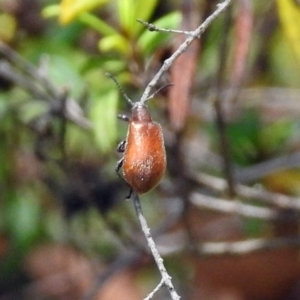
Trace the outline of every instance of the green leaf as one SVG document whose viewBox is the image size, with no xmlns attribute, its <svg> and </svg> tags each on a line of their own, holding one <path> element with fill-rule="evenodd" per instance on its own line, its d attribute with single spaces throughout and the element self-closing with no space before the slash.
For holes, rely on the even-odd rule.
<svg viewBox="0 0 300 300">
<path fill-rule="evenodd" d="M 138 44 L 143 53 L 150 54 L 162 44 L 166 41 L 170 34 L 166 33 L 153 32 L 146 30 L 140 37 L 138 41 Z M 177 28 L 179 23 L 181 20 L 181 14 L 178 12 L 173 12 L 156 21 L 154 24 L 159 27 L 172 29 Z"/>
<path fill-rule="evenodd" d="M 115 90 L 110 90 L 105 93 L 101 95 L 101 99 L 94 99 L 93 102 L 90 113 L 90 118 L 92 122 L 94 130 L 94 135 L 96 143 L 102 153 L 106 153 L 112 149 L 115 144 L 117 137 L 117 116 L 118 92 L 116 88 Z"/>
<path fill-rule="evenodd" d="M 128 40 L 122 36 L 118 34 L 114 35 L 113 35 L 105 37 L 100 40 L 98 45 L 100 50 L 100 51 L 107 52 L 112 51 L 116 51 L 126 56 L 128 56 L 130 53 L 131 49 Z"/>
<path fill-rule="evenodd" d="M 96 30 L 101 34 L 105 36 L 113 35 L 118 33 L 115 29 L 108 24 L 97 17 L 89 13 L 85 13 L 81 15 L 80 14 L 79 20 L 84 23 L 88 25 Z"/>
<path fill-rule="evenodd" d="M 79 73 L 77 68 L 76 63 L 73 62 L 72 57 L 72 53 L 70 53 L 70 57 L 56 56 L 51 56 L 49 64 L 48 74 L 52 81 L 60 86 L 66 86 L 71 91 L 73 95 L 81 95 L 81 94 L 85 87 L 84 83 Z M 77 63 L 80 58 L 74 54 L 74 61 L 77 57 Z"/>
<path fill-rule="evenodd" d="M 124 70 L 126 65 L 125 61 L 121 60 L 117 57 L 113 57 L 108 54 L 102 54 L 104 55 L 89 58 L 82 67 L 80 71 L 82 72 L 80 73 L 84 75 L 88 72 L 94 70 L 98 71 L 101 70 L 105 70 L 109 72 L 114 74 L 118 74 Z"/>
<path fill-rule="evenodd" d="M 42 16 L 45 18 L 55 17 L 59 15 L 60 10 L 60 6 L 58 5 L 50 5 L 46 7 L 42 10 Z"/>
<path fill-rule="evenodd" d="M 87 12 L 93 9 L 98 8 L 108 2 L 108 0 L 62 0 L 60 6 L 60 10 L 59 19 L 62 24 L 68 24 L 82 14 Z"/>
<path fill-rule="evenodd" d="M 104 36 L 106 36 L 114 34 L 118 34 L 118 32 L 111 26 L 107 23 L 103 21 L 99 18 L 90 13 L 83 13 L 78 16 L 79 21 L 84 24 L 94 29 Z M 42 15 L 46 18 L 55 17 L 59 15 L 60 11 L 60 9 L 59 5 L 50 5 L 52 6 L 47 6 L 44 10 L 43 8 Z"/>
<path fill-rule="evenodd" d="M 17 197 L 6 207 L 6 217 L 9 217 L 10 221 L 9 222 L 11 235 L 15 239 L 15 243 L 21 246 L 28 246 L 34 239 L 37 235 L 39 231 L 40 225 L 41 205 L 33 193 L 31 189 L 25 189 L 19 189 Z"/>
<path fill-rule="evenodd" d="M 228 124 L 227 134 L 230 140 L 231 149 L 233 156 L 234 161 L 241 165 L 249 165 L 252 161 L 256 159 L 259 149 L 259 136 L 262 126 L 260 117 L 256 110 L 250 110 L 249 111 L 245 111 L 241 117 L 233 123 Z"/>
<path fill-rule="evenodd" d="M 138 0 L 140 1 L 136 1 L 135 17 L 135 21 L 138 19 L 145 21 L 149 21 L 149 19 L 152 15 L 155 8 L 157 4 L 157 0 L 148 0 L 146 1 L 142 0 Z M 139 33 L 140 33 L 143 28 L 144 27 L 140 25 L 142 24 L 137 23 L 137 24 L 134 28 L 134 33 L 136 37 Z"/>
<path fill-rule="evenodd" d="M 118 0 L 117 5 L 118 3 L 118 13 L 119 17 L 120 25 L 123 31 L 131 38 L 133 37 L 134 27 L 135 25 L 136 27 L 135 11 L 135 7 L 134 0 Z"/>
<path fill-rule="evenodd" d="M 121 27 L 127 36 L 131 39 L 136 38 L 143 28 L 138 22 L 137 24 L 137 19 L 141 19 L 147 21 L 148 21 L 154 10 L 158 0 L 150 0 L 146 1 L 140 0 L 118 0 L 118 8 L 120 24 Z"/>
<path fill-rule="evenodd" d="M 292 135 L 293 125 L 291 121 L 287 119 L 281 119 L 276 122 L 266 125 L 261 129 L 260 134 L 260 142 L 265 152 L 269 153 L 276 152 L 282 149 L 285 145 L 289 137 Z"/>
</svg>

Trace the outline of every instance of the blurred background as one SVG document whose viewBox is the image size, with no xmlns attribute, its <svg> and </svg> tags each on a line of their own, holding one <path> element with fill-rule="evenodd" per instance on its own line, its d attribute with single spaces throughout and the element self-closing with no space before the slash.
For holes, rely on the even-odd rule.
<svg viewBox="0 0 300 300">
<path fill-rule="evenodd" d="M 126 137 L 128 124 L 117 119 L 119 113 L 130 114 L 130 108 L 111 79 L 105 76 L 106 71 L 112 73 L 132 100 L 138 101 L 145 88 L 164 62 L 188 36 L 182 34 L 148 31 L 137 19 L 147 21 L 164 28 L 194 30 L 215 11 L 218 1 L 206 0 L 159 1 L 155 0 L 0 0 L 0 300 L 25 299 L 47 299 L 55 300 L 78 299 L 93 300 L 143 299 L 160 283 L 160 275 L 147 247 L 130 200 L 123 200 L 128 194 L 128 186 L 115 174 L 115 164 L 122 156 L 115 151 L 118 143 Z M 174 85 L 161 91 L 147 103 L 153 119 L 162 125 L 167 155 L 167 171 L 159 186 L 141 197 L 142 206 L 156 243 L 179 295 L 188 300 L 300 300 L 299 223 L 300 187 L 300 2 L 296 0 L 237 0 L 210 25 L 200 39 L 195 40 L 163 76 L 155 90 L 169 83 Z M 171 299 L 166 289 L 161 288 L 151 299 Z"/>
</svg>

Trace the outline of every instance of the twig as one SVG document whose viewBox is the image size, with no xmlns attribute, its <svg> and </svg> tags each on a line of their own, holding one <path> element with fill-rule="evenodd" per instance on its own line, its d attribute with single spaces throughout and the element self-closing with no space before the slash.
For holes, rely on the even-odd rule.
<svg viewBox="0 0 300 300">
<path fill-rule="evenodd" d="M 202 243 L 199 247 L 199 253 L 203 255 L 218 255 L 216 256 L 223 255 L 241 255 L 248 254 L 260 251 L 264 251 L 276 249 L 280 248 L 297 247 L 300 245 L 300 241 L 299 237 L 289 237 L 287 238 L 265 239 L 264 238 L 260 239 L 254 239 L 242 241 L 234 242 L 210 242 Z"/>
<path fill-rule="evenodd" d="M 227 10 L 226 15 L 221 34 L 221 42 L 219 46 L 219 53 L 218 58 L 219 64 L 217 72 L 216 81 L 216 86 L 217 92 L 213 103 L 215 109 L 216 115 L 215 120 L 217 129 L 219 136 L 219 142 L 220 152 L 223 159 L 222 163 L 223 167 L 223 172 L 228 184 L 228 193 L 229 198 L 234 198 L 235 194 L 235 184 L 233 168 L 231 157 L 230 144 L 228 137 L 227 130 L 227 125 L 225 120 L 225 116 L 223 104 L 223 99 L 222 92 L 224 85 L 225 80 L 226 62 L 226 57 L 228 53 L 228 36 L 230 27 L 231 17 L 231 10 Z"/>
<path fill-rule="evenodd" d="M 219 143 L 220 151 L 222 159 L 222 163 L 223 171 L 225 177 L 227 181 L 228 192 L 228 196 L 232 198 L 236 195 L 235 187 L 235 183 L 234 170 L 231 158 L 230 149 L 230 144 L 228 139 L 227 130 L 227 125 L 225 121 L 224 115 L 224 111 L 222 103 L 220 100 L 220 95 L 217 95 L 216 99 L 214 103 L 216 114 L 216 125 L 219 135 L 220 142 Z"/>
<path fill-rule="evenodd" d="M 161 68 L 160 69 L 149 83 L 145 89 L 140 101 L 141 104 L 144 104 L 148 100 L 152 90 L 157 84 L 161 78 L 163 74 L 169 70 L 175 60 L 185 51 L 186 51 L 189 46 L 196 38 L 200 37 L 203 33 L 214 20 L 226 9 L 231 2 L 231 0 L 226 0 L 221 3 L 217 5 L 217 8 L 214 13 L 209 16 L 197 29 L 191 32 L 191 36 L 188 37 L 178 48 L 169 58 L 165 60 Z"/>
<path fill-rule="evenodd" d="M 57 87 L 36 67 L 21 56 L 6 44 L 0 41 L 0 53 L 2 53 L 6 59 L 6 61 L 0 61 L 0 74 L 5 78 L 11 81 L 25 89 L 37 99 L 48 102 L 50 111 L 54 113 L 61 112 L 61 103 L 57 100 L 61 99 L 65 99 L 64 113 L 64 117 L 85 129 L 89 129 L 91 126 L 90 122 L 84 117 L 82 109 L 76 101 L 69 96 L 65 97 L 66 91 Z"/>
<path fill-rule="evenodd" d="M 289 208 L 293 209 L 300 210 L 300 197 L 293 197 L 268 191 L 262 188 L 254 187 L 250 187 L 243 185 L 237 184 L 236 189 L 237 195 L 244 198 L 252 200 L 259 200 L 269 204 L 275 205 L 282 208 Z M 200 173 L 194 176 L 196 181 L 205 185 L 206 186 L 219 192 L 224 192 L 226 189 L 226 180 L 212 176 L 206 174 Z"/>
<path fill-rule="evenodd" d="M 236 179 L 240 182 L 249 182 L 257 180 L 263 177 L 275 172 L 280 171 L 291 168 L 300 167 L 300 152 L 296 152 L 286 155 L 285 155 L 265 161 L 243 169 L 237 170 L 235 175 Z"/>
<path fill-rule="evenodd" d="M 155 293 L 159 291 L 158 290 L 164 285 L 164 281 L 163 278 L 160 282 L 152 292 L 145 298 L 144 299 L 144 300 L 148 300 L 152 299 Z"/>
<path fill-rule="evenodd" d="M 140 203 L 139 196 L 135 193 L 133 193 L 133 200 L 135 208 L 141 227 L 142 230 L 147 241 L 148 245 L 160 272 L 162 279 L 168 290 L 173 300 L 179 300 L 180 296 L 177 294 L 172 282 L 171 278 L 166 269 L 164 265 L 163 260 L 160 255 L 157 249 L 153 239 L 150 232 L 150 228 L 148 227 L 147 222 L 143 214 L 142 208 Z"/>
<path fill-rule="evenodd" d="M 33 81 L 32 80 L 28 80 L 24 75 L 17 72 L 16 71 L 8 61 L 0 60 L 0 73 L 3 77 L 12 82 L 13 82 L 26 90 L 34 96 L 35 98 L 40 99 L 45 99 L 45 95 L 41 88 Z M 51 98 L 47 98 L 48 101 Z"/>
<path fill-rule="evenodd" d="M 199 38 L 206 29 L 218 15 L 226 9 L 229 4 L 230 4 L 231 0 L 226 0 L 219 4 L 215 12 L 208 17 L 196 30 L 192 31 L 186 39 L 171 56 L 171 57 L 165 60 L 162 66 L 146 87 L 140 101 L 137 102 L 138 105 L 144 105 L 150 97 L 152 89 L 156 86 L 158 82 L 161 78 L 164 72 L 168 71 L 176 59 L 183 53 L 196 38 Z M 150 233 L 150 230 L 148 226 L 145 218 L 143 214 L 139 198 L 137 194 L 133 192 L 133 200 L 135 208 L 142 230 L 144 234 L 153 257 L 157 265 L 161 275 L 163 283 L 158 287 L 160 288 L 163 284 L 166 285 L 172 299 L 175 300 L 179 300 L 180 297 L 175 290 L 170 277 L 163 263 L 163 260 L 157 250 L 156 246 Z"/>
<path fill-rule="evenodd" d="M 132 240 L 135 239 L 135 245 L 125 253 L 120 255 L 109 267 L 109 268 L 97 276 L 97 279 L 91 289 L 85 296 L 82 300 L 93 300 L 100 288 L 106 283 L 108 279 L 119 271 L 131 265 L 135 262 L 139 260 L 142 256 L 149 253 L 149 249 L 144 241 L 139 237 L 137 240 L 135 233 L 131 238 Z M 159 236 L 178 223 L 178 221 L 182 214 L 182 207 L 179 207 L 181 203 L 179 200 L 178 207 L 171 212 L 169 211 L 173 209 L 168 210 L 169 213 L 157 228 L 153 230 L 153 237 Z"/>
<path fill-rule="evenodd" d="M 144 21 L 140 19 L 137 19 L 138 23 L 139 22 L 148 28 L 149 31 L 154 31 L 170 33 L 177 33 L 187 35 L 187 36 L 191 36 L 195 38 L 200 38 L 200 34 L 196 36 L 194 35 L 192 31 L 179 30 L 164 28 L 158 27 L 155 25 L 151 23 Z"/>
<path fill-rule="evenodd" d="M 276 249 L 298 247 L 300 246 L 300 239 L 298 235 L 294 237 L 281 237 L 269 239 L 267 238 L 257 238 L 231 242 L 232 241 L 218 242 L 202 242 L 196 245 L 197 249 L 197 253 L 203 256 L 218 256 L 231 255 L 233 256 L 249 254 L 257 252 L 274 250 Z M 161 240 L 168 240 L 168 246 L 157 243 L 157 247 L 160 251 L 162 253 L 167 256 L 177 254 L 185 250 L 191 245 L 187 244 L 186 236 L 183 230 L 175 233 L 170 233 L 166 235 L 161 237 Z M 169 236 L 173 236 L 170 238 Z"/>
<path fill-rule="evenodd" d="M 0 42 L 0 52 L 11 62 L 17 66 L 33 79 L 34 79 L 42 84 L 50 95 L 54 98 L 57 98 L 60 94 L 60 92 L 53 83 L 44 76 L 42 76 L 41 72 L 38 72 L 37 68 L 32 64 L 28 61 L 26 60 L 20 55 L 7 45 L 1 41 Z"/>
<path fill-rule="evenodd" d="M 221 212 L 228 213 L 232 213 L 243 216 L 248 217 L 267 220 L 272 220 L 276 219 L 277 215 L 276 211 L 269 208 L 259 207 L 247 204 L 244 204 L 237 201 L 232 201 L 213 197 L 197 193 L 192 193 L 190 196 L 190 200 L 193 204 L 197 206 L 206 208 Z"/>
</svg>

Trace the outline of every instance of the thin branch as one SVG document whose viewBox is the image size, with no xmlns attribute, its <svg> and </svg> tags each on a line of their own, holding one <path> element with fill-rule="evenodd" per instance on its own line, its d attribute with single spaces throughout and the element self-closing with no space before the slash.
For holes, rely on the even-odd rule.
<svg viewBox="0 0 300 300">
<path fill-rule="evenodd" d="M 31 77 L 41 84 L 53 98 L 57 98 L 59 96 L 60 92 L 56 87 L 47 77 L 42 75 L 42 72 L 38 72 L 38 69 L 32 64 L 28 61 L 26 60 L 20 55 L 7 45 L 1 41 L 0 42 L 0 52 L 13 64 L 14 64 L 20 68 L 23 72 Z"/>
<path fill-rule="evenodd" d="M 259 238 L 243 240 L 239 241 L 209 242 L 203 242 L 196 244 L 197 253 L 203 256 L 215 256 L 234 255 L 232 256 L 243 255 L 258 252 L 285 248 L 300 247 L 300 236 L 292 236 L 290 237 L 264 238 Z M 187 250 L 190 246 L 186 237 L 184 230 L 180 230 L 173 233 L 169 233 L 164 235 L 160 237 L 161 242 L 157 242 L 157 247 L 161 253 L 166 256 L 173 255 L 177 255 L 182 252 Z"/>
<path fill-rule="evenodd" d="M 222 3 L 218 4 L 216 11 L 207 18 L 196 30 L 191 32 L 191 34 L 187 38 L 178 48 L 171 56 L 169 59 L 165 60 L 161 68 L 152 79 L 145 89 L 143 94 L 138 104 L 144 105 L 150 97 L 152 89 L 156 86 L 158 82 L 161 78 L 164 73 L 169 70 L 169 69 L 177 58 L 183 53 L 196 38 L 199 38 L 206 29 L 217 17 L 220 13 L 224 11 L 231 2 L 231 0 L 226 0 Z M 171 278 L 166 269 L 164 265 L 163 260 L 160 255 L 157 249 L 142 211 L 142 209 L 138 195 L 135 193 L 133 193 L 133 200 L 135 208 L 142 230 L 147 241 L 148 245 L 156 263 L 161 275 L 162 279 L 162 283 L 158 285 L 158 289 L 164 284 L 167 288 L 173 300 L 179 300 L 180 297 L 175 290 Z"/>
<path fill-rule="evenodd" d="M 140 19 L 137 19 L 138 23 L 139 22 L 148 28 L 149 31 L 165 32 L 168 33 L 176 33 L 185 35 L 194 37 L 195 38 L 200 38 L 200 34 L 196 36 L 193 33 L 193 31 L 178 30 L 165 28 L 158 27 L 155 25 L 151 23 L 144 21 Z"/>
<path fill-rule="evenodd" d="M 141 227 L 142 230 L 147 241 L 148 245 L 156 263 L 162 277 L 162 279 L 168 290 L 173 300 L 179 300 L 180 296 L 177 294 L 172 282 L 171 278 L 166 269 L 164 265 L 163 260 L 160 255 L 157 249 L 154 241 L 152 237 L 150 232 L 150 228 L 148 227 L 147 222 L 143 214 L 143 213 L 139 197 L 134 191 L 133 196 L 133 200 L 135 208 Z"/>
<path fill-rule="evenodd" d="M 275 205 L 282 208 L 289 208 L 293 209 L 300 210 L 300 197 L 293 197 L 268 191 L 261 187 L 250 187 L 243 185 L 237 184 L 236 189 L 237 195 L 244 198 L 252 200 L 259 200 L 269 204 Z M 226 180 L 212 176 L 206 174 L 200 173 L 194 176 L 197 182 L 203 184 L 206 186 L 219 192 L 224 192 L 226 189 Z"/>
<path fill-rule="evenodd" d="M 280 171 L 291 168 L 300 167 L 300 152 L 296 152 L 286 155 L 285 155 L 262 162 L 249 167 L 238 170 L 235 173 L 236 180 L 240 182 L 248 182 L 255 181 L 272 173 Z"/>
<path fill-rule="evenodd" d="M 159 289 L 164 285 L 164 281 L 163 278 L 160 282 L 152 292 L 145 298 L 143 299 L 146 300 L 151 300 L 155 294 L 155 293 L 159 291 Z"/>
<path fill-rule="evenodd" d="M 17 72 L 9 62 L 4 60 L 0 60 L 0 73 L 3 77 L 12 82 L 13 82 L 19 86 L 26 90 L 34 96 L 35 98 L 40 99 L 45 99 L 45 95 L 40 86 L 36 85 L 35 81 L 29 80 L 22 74 Z M 46 101 L 51 99 L 47 97 Z"/>
<path fill-rule="evenodd" d="M 213 102 L 215 110 L 216 115 L 215 120 L 216 125 L 219 136 L 219 144 L 220 152 L 222 156 L 223 160 L 222 162 L 223 172 L 228 184 L 228 191 L 227 193 L 229 198 L 234 198 L 236 193 L 235 188 L 234 171 L 232 162 L 231 157 L 230 144 L 227 132 L 227 124 L 225 118 L 225 114 L 224 110 L 223 101 L 222 91 L 224 86 L 225 78 L 226 64 L 229 47 L 228 42 L 228 37 L 230 28 L 231 18 L 231 8 L 226 13 L 221 33 L 221 41 L 219 45 L 218 64 L 218 68 L 216 76 L 216 86 L 217 92 Z"/>
<path fill-rule="evenodd" d="M 137 261 L 146 254 L 146 255 L 150 254 L 149 249 L 144 241 L 139 236 L 138 240 L 134 233 L 130 240 L 135 239 L 135 243 L 133 248 L 128 250 L 128 252 L 122 254 L 103 272 L 97 276 L 97 279 L 91 288 L 82 300 L 93 300 L 100 289 L 107 281 L 111 277 L 115 274 Z M 182 211 L 183 207 L 179 207 L 181 203 L 180 200 L 176 207 L 168 210 L 169 214 L 163 219 L 161 223 L 157 228 L 153 230 L 153 237 L 159 236 L 163 233 L 177 224 L 182 215 Z"/>
<path fill-rule="evenodd" d="M 217 5 L 217 8 L 214 13 L 209 16 L 196 30 L 191 32 L 191 36 L 188 37 L 178 48 L 169 58 L 165 60 L 162 66 L 150 82 L 145 89 L 140 101 L 141 104 L 143 104 L 148 100 L 152 90 L 157 84 L 161 78 L 163 74 L 169 70 L 173 63 L 182 53 L 186 51 L 189 46 L 196 38 L 200 37 L 203 33 L 214 20 L 228 7 L 232 0 L 226 0 L 221 3 Z"/>
<path fill-rule="evenodd" d="M 236 193 L 235 188 L 235 184 L 234 169 L 231 158 L 230 149 L 230 144 L 227 133 L 227 125 L 224 116 L 224 111 L 223 106 L 221 100 L 220 92 L 219 91 L 214 102 L 214 105 L 216 113 L 216 126 L 218 131 L 220 142 L 219 141 L 220 152 L 223 159 L 222 160 L 223 173 L 227 181 L 228 193 L 228 197 L 233 198 Z M 220 90 L 220 86 L 218 89 Z"/>
<path fill-rule="evenodd" d="M 57 112 L 62 107 L 58 99 L 65 99 L 65 107 L 64 116 L 69 120 L 75 123 L 85 129 L 89 129 L 91 126 L 90 121 L 86 119 L 80 106 L 71 96 L 64 97 L 65 93 L 66 93 L 64 89 L 60 89 L 51 82 L 40 69 L 36 67 L 21 56 L 6 44 L 0 41 L 0 53 L 7 59 L 0 61 L 0 74 L 5 78 L 11 81 L 25 89 L 37 99 L 45 101 L 49 103 L 49 109 L 53 112 Z"/>
<path fill-rule="evenodd" d="M 254 239 L 242 241 L 234 242 L 210 242 L 202 243 L 199 247 L 199 253 L 202 255 L 209 255 L 207 256 L 216 255 L 216 256 L 223 255 L 243 255 L 261 251 L 267 251 L 280 248 L 300 247 L 300 237 L 289 237 L 287 238 L 265 239 Z"/>
<path fill-rule="evenodd" d="M 252 205 L 244 204 L 240 202 L 227 200 L 213 197 L 197 193 L 192 193 L 190 196 L 190 201 L 195 205 L 202 208 L 212 209 L 212 210 L 221 212 L 226 213 L 232 213 L 243 216 L 248 217 L 267 220 L 272 220 L 276 219 L 277 215 L 278 215 L 276 211 L 268 208 L 261 207 L 257 207 Z"/>
</svg>

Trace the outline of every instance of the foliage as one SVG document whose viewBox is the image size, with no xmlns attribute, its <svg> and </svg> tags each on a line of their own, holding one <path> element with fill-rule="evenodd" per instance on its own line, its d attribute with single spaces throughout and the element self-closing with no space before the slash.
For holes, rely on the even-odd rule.
<svg viewBox="0 0 300 300">
<path fill-rule="evenodd" d="M 140 66 L 143 70 L 146 63 L 146 58 L 153 53 L 153 51 L 165 43 L 165 39 L 159 38 L 148 31 L 140 24 L 136 22 L 137 17 L 144 20 L 149 20 L 157 4 L 155 0 L 145 2 L 127 0 L 129 1 L 115 1 L 110 9 L 117 7 L 118 26 L 117 28 L 102 19 L 91 12 L 95 8 L 102 8 L 107 1 L 62 1 L 60 5 L 52 5 L 47 7 L 42 11 L 45 17 L 58 16 L 61 23 L 65 25 L 76 20 L 91 28 L 95 29 L 101 36 L 98 43 L 99 49 L 103 54 L 116 53 L 113 56 L 109 55 L 99 60 L 96 65 L 88 64 L 89 68 L 84 68 L 86 77 L 90 78 L 94 81 L 88 83 L 92 91 L 90 94 L 92 104 L 90 110 L 91 119 L 94 128 L 106 128 L 106 130 L 98 130 L 95 134 L 95 140 L 100 150 L 104 153 L 110 151 L 115 143 L 117 137 L 115 116 L 117 112 L 117 95 L 115 87 L 104 77 L 104 73 L 108 71 L 114 74 L 118 73 L 122 83 L 126 82 L 130 83 L 130 68 L 127 63 L 128 61 L 134 63 L 143 64 Z M 179 13 L 171 13 L 154 22 L 161 26 L 174 28 L 179 21 Z M 100 77 L 95 82 L 94 69 L 96 67 Z M 118 57 L 123 57 L 122 61 Z M 74 82 L 74 86 L 79 86 Z M 92 76 L 86 73 L 92 73 Z"/>
</svg>

